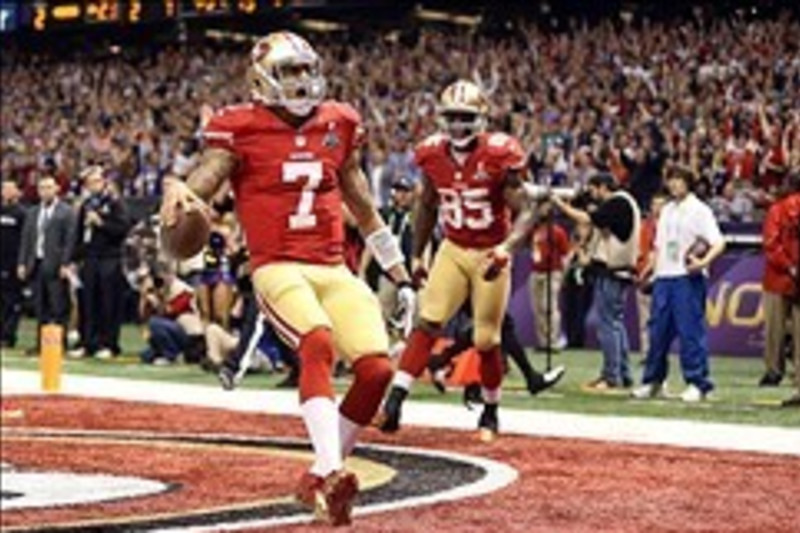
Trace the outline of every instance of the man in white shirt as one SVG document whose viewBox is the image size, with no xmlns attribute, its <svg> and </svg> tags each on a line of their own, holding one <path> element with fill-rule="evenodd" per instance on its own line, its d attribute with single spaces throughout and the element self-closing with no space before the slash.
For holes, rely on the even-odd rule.
<svg viewBox="0 0 800 533">
<path fill-rule="evenodd" d="M 690 171 L 677 167 L 668 170 L 667 184 L 672 200 L 663 207 L 656 231 L 654 281 L 649 331 L 650 341 L 641 387 L 634 390 L 632 395 L 637 398 L 649 398 L 661 395 L 668 370 L 667 355 L 676 334 L 680 342 L 680 361 L 684 379 L 688 386 L 681 396 L 682 401 L 694 402 L 703 401 L 714 387 L 709 377 L 708 351 L 705 317 L 707 284 L 706 273 L 709 266 L 725 250 L 725 242 L 711 209 L 691 192 L 693 177 Z"/>
</svg>

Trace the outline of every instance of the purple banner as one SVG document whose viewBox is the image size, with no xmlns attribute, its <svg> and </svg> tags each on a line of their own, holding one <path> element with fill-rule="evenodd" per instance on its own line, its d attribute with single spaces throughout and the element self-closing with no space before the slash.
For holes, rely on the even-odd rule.
<svg viewBox="0 0 800 533">
<path fill-rule="evenodd" d="M 764 321 L 761 283 L 764 266 L 763 254 L 740 250 L 728 252 L 715 262 L 710 274 L 706 313 L 711 354 L 761 357 L 764 345 L 763 328 Z M 527 281 L 531 263 L 528 254 L 520 252 L 515 259 L 510 311 L 515 318 L 520 339 L 525 346 L 536 346 L 536 339 L 530 295 Z M 626 323 L 632 350 L 639 350 L 639 320 L 634 291 L 630 290 L 626 312 Z M 591 310 L 586 319 L 587 347 L 596 348 L 597 342 L 594 330 L 595 313 Z"/>
</svg>

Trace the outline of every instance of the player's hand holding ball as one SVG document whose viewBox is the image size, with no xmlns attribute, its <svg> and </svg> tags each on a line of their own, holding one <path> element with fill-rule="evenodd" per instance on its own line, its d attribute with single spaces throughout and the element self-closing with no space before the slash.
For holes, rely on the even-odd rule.
<svg viewBox="0 0 800 533">
<path fill-rule="evenodd" d="M 176 259 L 183 260 L 197 255 L 204 247 L 209 239 L 211 226 L 209 216 L 210 207 L 200 198 L 181 180 L 174 178 L 165 178 L 164 183 L 164 194 L 160 210 L 161 232 L 160 238 L 162 247 L 166 253 Z"/>
</svg>

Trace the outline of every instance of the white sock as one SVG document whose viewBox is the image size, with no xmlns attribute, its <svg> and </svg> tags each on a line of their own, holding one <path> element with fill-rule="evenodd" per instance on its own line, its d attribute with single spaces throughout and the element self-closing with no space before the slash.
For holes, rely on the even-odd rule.
<svg viewBox="0 0 800 533">
<path fill-rule="evenodd" d="M 415 379 L 412 375 L 402 370 L 397 370 L 394 376 L 393 381 L 393 385 L 401 388 L 409 392 L 415 380 Z"/>
<path fill-rule="evenodd" d="M 482 386 L 482 397 L 485 403 L 490 404 L 499 404 L 501 397 L 501 388 L 492 389 L 488 389 Z"/>
<path fill-rule="evenodd" d="M 350 419 L 339 413 L 339 433 L 341 445 L 341 455 L 344 460 L 350 455 L 363 428 Z"/>
<path fill-rule="evenodd" d="M 342 461 L 341 448 L 338 424 L 338 410 L 332 398 L 318 396 L 309 399 L 301 405 L 302 415 L 315 453 L 315 461 L 310 470 L 312 474 L 324 477 L 334 471 L 342 469 Z"/>
</svg>

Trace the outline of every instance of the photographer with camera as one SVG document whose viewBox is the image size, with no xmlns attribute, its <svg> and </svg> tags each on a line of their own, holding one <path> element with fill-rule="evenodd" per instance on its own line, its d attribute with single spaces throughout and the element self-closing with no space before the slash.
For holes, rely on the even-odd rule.
<svg viewBox="0 0 800 533">
<path fill-rule="evenodd" d="M 76 237 L 76 262 L 80 265 L 78 279 L 72 282 L 80 288 L 80 318 L 81 346 L 69 353 L 76 358 L 87 354 L 100 359 L 108 359 L 120 353 L 120 332 L 123 319 L 122 313 L 123 293 L 125 286 L 122 264 L 123 245 L 130 225 L 129 217 L 124 204 L 111 188 L 102 166 L 92 165 L 81 172 L 80 176 L 86 196 L 79 209 Z"/>
<path fill-rule="evenodd" d="M 597 231 L 596 245 L 591 253 L 591 264 L 595 279 L 593 302 L 598 315 L 597 335 L 604 359 L 600 376 L 587 386 L 594 390 L 604 390 L 620 387 L 629 387 L 632 383 L 628 359 L 629 343 L 624 321 L 624 309 L 627 290 L 633 283 L 640 236 L 640 213 L 636 202 L 630 194 L 618 188 L 616 180 L 611 174 L 600 172 L 589 179 L 587 187 L 592 197 L 599 204 L 594 211 L 589 212 L 576 208 L 558 195 L 552 195 L 553 203 L 569 218 L 577 224 L 591 224 Z"/>
</svg>

